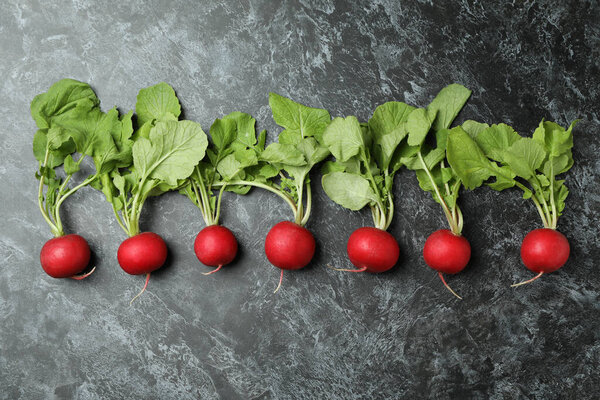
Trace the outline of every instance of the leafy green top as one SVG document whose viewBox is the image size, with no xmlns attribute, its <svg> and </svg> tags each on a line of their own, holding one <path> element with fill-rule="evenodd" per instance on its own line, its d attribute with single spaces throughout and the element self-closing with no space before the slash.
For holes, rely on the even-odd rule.
<svg viewBox="0 0 600 400">
<path fill-rule="evenodd" d="M 96 188 L 103 191 L 107 199 L 111 203 L 118 222 L 128 235 L 133 236 L 139 233 L 139 218 L 144 203 L 148 196 L 158 195 L 167 191 L 175 189 L 180 186 L 181 182 L 191 175 L 195 167 L 204 156 L 208 143 L 207 138 L 199 124 L 187 120 L 177 121 L 180 111 L 179 102 L 172 88 L 164 82 L 149 88 L 141 90 L 137 99 L 136 109 L 140 126 L 133 136 L 132 161 L 131 165 L 115 165 L 113 169 L 105 172 L 95 184 Z"/>
<path fill-rule="evenodd" d="M 263 152 L 264 140 L 262 134 L 258 141 L 260 145 L 253 149 L 257 154 L 259 164 L 252 166 L 250 177 L 228 181 L 228 185 L 248 185 L 260 187 L 268 190 L 282 197 L 291 207 L 297 224 L 305 225 L 309 218 L 311 206 L 311 195 L 310 180 L 308 175 L 313 166 L 320 162 L 330 154 L 323 142 L 323 132 L 330 120 L 329 114 L 326 110 L 308 107 L 274 93 L 270 93 L 269 102 L 275 121 L 285 129 L 279 134 L 278 141 L 267 146 Z M 306 205 L 303 204 L 306 196 Z"/>
<path fill-rule="evenodd" d="M 81 188 L 96 181 L 100 175 L 118 166 L 128 165 L 131 161 L 131 143 L 129 139 L 132 134 L 131 112 L 121 117 L 115 107 L 105 114 L 100 110 L 98 98 L 88 84 L 70 79 L 63 79 L 52 85 L 48 91 L 35 97 L 31 104 L 31 114 L 38 127 L 33 142 L 33 152 L 39 163 L 39 170 L 35 176 L 40 180 L 38 199 L 40 209 L 55 236 L 64 235 L 60 214 L 60 206 L 67 198 Z M 96 172 L 71 189 L 67 186 L 74 174 L 78 172 L 83 161 L 88 156 L 94 160 Z M 57 170 L 62 166 L 63 173 Z M 73 155 L 79 155 L 76 161 Z"/>
<path fill-rule="evenodd" d="M 545 227 L 556 229 L 558 219 L 564 208 L 568 190 L 563 180 L 557 180 L 556 176 L 568 171 L 573 164 L 571 149 L 573 145 L 572 130 L 576 120 L 566 130 L 553 122 L 541 121 L 531 138 L 521 136 L 508 125 L 500 124 L 491 126 L 470 122 L 474 130 L 453 132 L 448 138 L 448 160 L 466 187 L 470 189 L 479 186 L 493 177 L 495 181 L 486 183 L 493 189 L 499 191 L 515 186 L 523 190 L 523 199 L 531 198 L 536 206 Z"/>
<path fill-rule="evenodd" d="M 264 150 L 266 135 L 266 131 L 262 131 L 257 138 L 255 128 L 256 120 L 249 115 L 239 112 L 233 112 L 220 119 L 215 120 L 210 129 L 210 133 L 212 140 L 206 152 L 207 156 L 194 167 L 194 171 L 190 177 L 186 179 L 180 187 L 180 193 L 185 194 L 199 207 L 206 225 L 218 224 L 220 213 L 220 208 L 223 191 L 226 190 L 242 194 L 248 193 L 250 185 L 237 183 L 246 181 L 260 184 L 277 175 L 278 169 L 259 159 Z M 221 188 L 217 195 L 213 192 L 217 187 Z"/>
<path fill-rule="evenodd" d="M 456 205 L 460 182 L 456 175 L 444 164 L 446 141 L 450 125 L 470 95 L 470 91 L 460 85 L 454 84 L 443 89 L 427 108 L 416 108 L 401 102 L 389 102 L 379 106 L 367 124 L 360 124 L 355 117 L 335 118 L 324 133 L 324 140 L 337 161 L 325 163 L 322 183 L 325 191 L 332 200 L 351 210 L 358 210 L 368 204 L 371 208 L 375 226 L 381 229 L 388 229 L 393 216 L 392 188 L 394 175 L 403 166 L 415 170 L 421 187 L 433 194 L 435 200 L 442 205 L 453 231 L 460 233 L 462 221 L 460 210 Z M 436 147 L 431 146 L 424 141 L 431 130 L 435 131 Z"/>
<path fill-rule="evenodd" d="M 442 89 L 427 107 L 414 110 L 409 117 L 407 122 L 408 138 L 408 144 L 411 148 L 406 157 L 401 158 L 402 163 L 415 172 L 421 188 L 431 193 L 435 201 L 441 205 L 452 232 L 458 235 L 462 233 L 463 221 L 462 213 L 457 203 L 461 182 L 454 170 L 446 165 L 446 147 L 448 135 L 453 131 L 459 131 L 464 129 L 460 126 L 449 129 L 452 123 L 471 95 L 471 91 L 459 84 L 451 84 Z M 433 132 L 435 139 L 431 144 L 426 139 L 430 132 Z"/>
</svg>

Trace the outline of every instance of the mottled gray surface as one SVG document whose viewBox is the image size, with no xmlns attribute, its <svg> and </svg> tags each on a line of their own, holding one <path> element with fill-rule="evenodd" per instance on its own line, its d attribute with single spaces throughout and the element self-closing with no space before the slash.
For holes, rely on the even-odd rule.
<svg viewBox="0 0 600 400">
<path fill-rule="evenodd" d="M 163 399 L 350 399 L 369 398 L 502 399 L 593 399 L 600 385 L 600 290 L 598 228 L 600 209 L 600 64 L 600 6 L 598 2 L 520 1 L 494 6 L 474 0 L 440 2 L 382 0 L 362 3 L 309 0 L 277 6 L 275 1 L 206 2 L 196 5 L 182 1 L 77 1 L 70 3 L 8 0 L 0 5 L 0 204 L 0 399 L 78 398 L 83 399 L 152 398 Z M 150 201 L 141 228 L 162 234 L 172 254 L 168 267 L 152 276 L 148 291 L 131 308 L 127 302 L 142 286 L 144 278 L 125 275 L 116 262 L 116 250 L 124 237 L 102 195 L 87 188 L 71 198 L 62 211 L 69 228 L 87 237 L 94 251 L 97 272 L 85 281 L 55 280 L 44 275 L 37 260 L 40 248 L 51 235 L 36 205 L 35 161 L 30 148 L 35 126 L 29 115 L 30 100 L 63 76 L 90 82 L 106 108 L 116 104 L 124 111 L 133 107 L 138 89 L 164 80 L 175 87 L 187 116 L 208 128 L 213 119 L 236 109 L 252 113 L 272 137 L 277 131 L 268 109 L 267 92 L 275 91 L 311 105 L 325 107 L 335 115 L 355 114 L 366 119 L 378 103 L 395 99 L 425 106 L 442 86 L 456 81 L 473 89 L 473 97 L 459 118 L 512 123 L 520 132 L 531 132 L 543 116 L 565 125 L 577 117 L 582 120 L 575 130 L 575 167 L 566 175 L 571 194 L 558 228 L 570 238 L 573 253 L 566 267 L 528 286 L 512 290 L 509 284 L 532 276 L 521 264 L 518 253 L 523 235 L 540 224 L 534 207 L 515 191 L 497 193 L 485 188 L 461 196 L 467 235 L 473 246 L 472 262 L 464 272 L 448 280 L 465 299 L 459 302 L 442 287 L 435 273 L 424 265 L 419 251 L 429 233 L 445 225 L 441 209 L 420 189 L 412 172 L 400 172 L 396 182 L 397 210 L 391 232 L 398 238 L 403 253 L 399 266 L 382 276 L 345 274 L 326 269 L 324 264 L 346 265 L 345 243 L 352 229 L 371 223 L 368 212 L 351 213 L 331 203 L 315 184 L 315 209 L 308 226 L 316 236 L 319 250 L 310 268 L 285 275 L 282 290 L 273 296 L 279 272 L 267 262 L 261 249 L 269 226 L 291 215 L 273 195 L 257 191 L 246 197 L 226 195 L 222 222 L 235 231 L 241 246 L 239 261 L 208 278 L 191 250 L 194 236 L 202 225 L 199 211 L 184 197 L 173 193 Z"/>
</svg>

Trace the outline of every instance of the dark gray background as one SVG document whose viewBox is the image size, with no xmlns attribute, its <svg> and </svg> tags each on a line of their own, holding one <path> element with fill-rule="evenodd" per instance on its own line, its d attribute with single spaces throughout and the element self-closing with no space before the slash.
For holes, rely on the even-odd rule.
<svg viewBox="0 0 600 400">
<path fill-rule="evenodd" d="M 599 112 L 600 7 L 598 2 L 521 1 L 495 6 L 479 1 L 381 1 L 358 3 L 307 0 L 299 2 L 243 1 L 218 3 L 77 1 L 73 3 L 10 0 L 0 5 L 0 176 L 1 194 L 0 259 L 0 399 L 76 398 L 247 399 L 337 398 L 581 399 L 593 397 L 600 385 L 598 220 L 600 211 Z M 527 231 L 541 226 L 534 207 L 515 190 L 497 193 L 485 188 L 461 195 L 466 235 L 473 247 L 472 261 L 464 272 L 448 279 L 465 300 L 455 300 L 421 259 L 421 248 L 428 234 L 446 225 L 440 207 L 419 189 L 412 171 L 402 171 L 395 180 L 396 212 L 391 230 L 403 249 L 400 264 L 388 274 L 343 274 L 324 268 L 327 263 L 346 266 L 345 243 L 354 228 L 371 224 L 369 213 L 344 211 L 326 198 L 314 173 L 314 211 L 308 224 L 319 245 L 313 263 L 304 270 L 285 274 L 282 290 L 273 296 L 279 273 L 265 259 L 262 242 L 271 225 L 292 215 L 278 197 L 257 190 L 245 197 L 226 194 L 222 222 L 234 231 L 241 245 L 238 261 L 208 278 L 192 252 L 193 239 L 203 225 L 199 211 L 184 197 L 174 193 L 148 201 L 141 229 L 155 231 L 167 240 L 171 256 L 168 266 L 153 275 L 147 292 L 130 308 L 128 301 L 142 287 L 143 277 L 128 276 L 117 266 L 116 251 L 124 237 L 102 195 L 87 187 L 69 200 L 62 211 L 69 230 L 87 237 L 95 254 L 96 273 L 83 282 L 50 279 L 39 267 L 39 250 L 51 234 L 37 209 L 35 168 L 31 147 L 35 126 L 29 115 L 29 101 L 63 76 L 90 82 L 106 109 L 117 104 L 123 112 L 134 107 L 137 90 L 161 81 L 169 82 L 179 94 L 186 116 L 208 128 L 213 119 L 238 109 L 253 114 L 272 140 L 278 132 L 268 109 L 267 94 L 272 90 L 310 105 L 328 108 L 334 116 L 354 114 L 366 120 L 378 104 L 395 99 L 423 106 L 445 85 L 457 81 L 473 90 L 473 96 L 459 118 L 508 123 L 528 135 L 543 117 L 565 125 L 581 117 L 575 130 L 574 167 L 566 176 L 571 193 L 558 228 L 571 240 L 572 256 L 564 268 L 522 288 L 510 289 L 510 284 L 533 276 L 520 262 L 519 245 Z"/>
</svg>

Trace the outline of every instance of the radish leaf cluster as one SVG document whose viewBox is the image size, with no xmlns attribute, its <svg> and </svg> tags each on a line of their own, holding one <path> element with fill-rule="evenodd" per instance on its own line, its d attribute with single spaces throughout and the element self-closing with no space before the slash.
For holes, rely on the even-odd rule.
<svg viewBox="0 0 600 400">
<path fill-rule="evenodd" d="M 133 136 L 131 149 L 132 157 L 132 165 L 116 166 L 112 171 L 105 173 L 96 187 L 103 191 L 113 208 L 118 223 L 129 236 L 134 236 L 140 233 L 139 220 L 144 203 L 149 196 L 154 196 L 179 187 L 179 181 L 190 176 L 198 163 L 204 156 L 208 142 L 205 134 L 197 122 L 177 119 L 180 113 L 179 103 L 172 88 L 163 82 L 152 87 L 140 91 L 137 100 L 136 109 L 140 126 Z"/>
<path fill-rule="evenodd" d="M 516 186 L 523 190 L 523 199 L 531 199 L 535 205 L 545 228 L 556 229 L 557 221 L 565 206 L 565 200 L 569 192 L 563 181 L 556 177 L 568 171 L 574 163 L 571 150 L 573 144 L 572 131 L 575 121 L 566 129 L 553 122 L 541 121 L 531 137 L 523 137 L 507 124 L 491 125 L 479 124 L 478 129 L 453 131 L 448 138 L 448 159 L 452 167 L 467 188 L 472 189 L 486 182 L 493 189 L 499 191 Z M 494 178 L 494 182 L 487 182 L 490 178 Z"/>
<path fill-rule="evenodd" d="M 31 114 L 38 127 L 33 142 L 33 152 L 40 164 L 36 176 L 39 180 L 38 202 L 41 212 L 56 237 L 65 235 L 60 214 L 60 207 L 67 198 L 83 187 L 97 182 L 102 175 L 111 169 L 127 165 L 131 162 L 131 145 L 128 139 L 132 133 L 131 113 L 121 116 L 115 107 L 106 113 L 100 110 L 100 102 L 88 84 L 69 79 L 63 79 L 52 85 L 47 92 L 37 95 L 31 103 Z M 95 167 L 95 172 L 77 184 L 69 186 L 75 174 L 79 172 L 82 162 L 87 159 L 92 159 Z"/>
</svg>

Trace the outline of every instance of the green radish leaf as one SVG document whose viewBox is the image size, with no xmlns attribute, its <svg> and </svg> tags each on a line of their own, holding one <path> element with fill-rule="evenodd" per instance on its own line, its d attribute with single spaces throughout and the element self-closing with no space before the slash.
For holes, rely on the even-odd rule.
<svg viewBox="0 0 600 400">
<path fill-rule="evenodd" d="M 257 165 L 259 161 L 255 151 L 252 149 L 241 149 L 243 150 L 238 150 L 233 153 L 233 155 L 240 164 L 241 168 L 246 168 L 252 166 Z"/>
<path fill-rule="evenodd" d="M 280 170 L 274 166 L 270 164 L 266 163 L 261 163 L 250 167 L 246 170 L 248 174 L 252 176 L 254 180 L 259 181 L 263 183 L 267 182 L 268 180 L 278 175 Z"/>
<path fill-rule="evenodd" d="M 427 109 L 419 108 L 412 111 L 409 115 L 406 124 L 406 128 L 408 132 L 408 145 L 413 146 L 420 146 L 426 138 L 427 134 L 431 128 L 433 121 L 434 121 L 437 110 L 430 112 Z"/>
<path fill-rule="evenodd" d="M 322 185 L 327 195 L 335 202 L 344 207 L 354 211 L 359 210 L 369 203 L 377 201 L 377 197 L 371 188 L 369 182 L 364 178 L 357 175 L 341 172 L 333 172 L 322 177 Z"/>
<path fill-rule="evenodd" d="M 230 154 L 222 159 L 217 166 L 217 169 L 220 175 L 227 181 L 235 179 L 244 179 L 243 166 L 236 158 L 234 154 Z"/>
<path fill-rule="evenodd" d="M 255 148 L 260 152 L 264 151 L 265 150 L 266 134 L 266 130 L 262 130 L 259 135 L 256 147 Z"/>
<path fill-rule="evenodd" d="M 305 178 L 306 179 L 311 167 L 310 165 L 299 166 L 285 165 L 284 164 L 283 168 L 293 179 L 294 181 L 299 182 L 303 182 Z"/>
<path fill-rule="evenodd" d="M 425 164 L 429 170 L 433 169 L 436 166 L 443 160 L 444 160 L 446 155 L 443 149 L 436 148 L 429 150 L 424 150 L 425 154 L 423 157 Z M 404 160 L 404 165 L 409 169 L 413 170 L 417 170 L 424 169 L 423 165 L 418 157 L 412 157 Z"/>
<path fill-rule="evenodd" d="M 436 143 L 436 149 L 440 149 L 445 151 L 447 146 L 447 137 L 451 130 L 449 129 L 440 129 L 442 130 L 435 131 Z"/>
<path fill-rule="evenodd" d="M 577 121 L 574 121 L 567 130 L 556 123 L 542 120 L 533 135 L 533 139 L 544 147 L 549 157 L 557 157 L 569 151 L 573 146 L 572 128 L 573 128 Z"/>
<path fill-rule="evenodd" d="M 467 189 L 473 189 L 482 185 L 485 181 L 498 172 L 497 166 L 488 159 L 483 152 L 471 137 L 462 128 L 458 127 L 451 130 L 447 140 L 447 158 L 452 168 Z"/>
<path fill-rule="evenodd" d="M 522 137 L 509 126 L 505 124 L 499 124 L 497 125 L 493 125 L 485 129 L 478 134 L 475 140 L 485 154 L 485 155 L 494 160 L 501 162 L 503 161 L 504 152 L 517 141 Z"/>
<path fill-rule="evenodd" d="M 392 157 L 393 157 L 396 150 L 402 141 L 406 136 L 408 132 L 407 132 L 404 124 L 398 128 L 394 130 L 390 133 L 379 137 L 377 144 L 379 144 L 381 149 L 381 155 L 379 163 L 380 163 L 382 169 L 387 170 L 392 161 Z"/>
<path fill-rule="evenodd" d="M 377 107 L 368 123 L 369 128 L 373 135 L 377 143 L 382 143 L 381 140 L 383 136 L 389 135 L 396 131 L 406 122 L 409 115 L 415 108 L 404 103 L 392 101 L 383 104 Z M 401 129 L 397 135 L 406 136 L 406 129 Z"/>
<path fill-rule="evenodd" d="M 71 139 L 63 144 L 60 148 L 50 151 L 47 167 L 52 168 L 56 168 L 62 164 L 66 155 L 73 153 L 75 150 L 75 145 Z M 47 131 L 43 130 L 38 130 L 34 136 L 33 143 L 33 150 L 35 158 L 40 162 L 43 163 L 45 157 L 47 142 Z"/>
<path fill-rule="evenodd" d="M 567 171 L 572 163 L 572 156 L 569 154 L 561 154 L 560 156 L 549 158 L 543 165 L 543 173 L 548 180 L 551 177 Z"/>
<path fill-rule="evenodd" d="M 435 131 L 439 130 L 449 128 L 452 123 L 469 98 L 472 92 L 463 86 L 458 84 L 451 84 L 442 89 L 427 108 L 429 115 L 434 115 L 436 116 L 432 126 Z"/>
<path fill-rule="evenodd" d="M 351 116 L 344 118 L 337 117 L 333 119 L 323 134 L 323 142 L 331 152 L 338 160 L 345 161 L 358 154 L 361 149 L 365 149 L 365 139 L 360 125 L 356 117 Z"/>
<path fill-rule="evenodd" d="M 482 131 L 489 127 L 490 126 L 486 123 L 480 123 L 472 120 L 468 120 L 464 122 L 463 122 L 461 126 L 469 135 L 471 138 L 475 140 Z"/>
<path fill-rule="evenodd" d="M 235 122 L 236 140 L 247 147 L 250 148 L 254 147 L 257 143 L 255 124 L 255 119 L 251 115 L 240 112 L 233 112 L 223 117 L 223 120 L 229 120 Z M 262 138 L 262 150 L 264 150 L 264 140 L 266 133 L 266 131 L 261 132 Z"/>
<path fill-rule="evenodd" d="M 99 101 L 95 94 L 89 85 L 85 83 L 70 79 L 63 79 L 53 84 L 48 91 L 36 96 L 31 103 L 31 114 L 39 129 L 48 129 L 53 125 L 53 121 L 60 120 L 71 119 L 75 111 L 76 114 L 83 113 L 90 110 L 98 105 Z"/>
<path fill-rule="evenodd" d="M 75 162 L 70 154 L 65 157 L 64 164 L 64 170 L 67 175 L 71 175 L 74 174 L 80 170 L 79 165 Z"/>
<path fill-rule="evenodd" d="M 173 186 L 177 185 L 177 180 L 186 178 L 191 174 L 194 168 L 203 157 L 208 144 L 206 136 L 199 124 L 191 121 L 170 121 L 166 122 L 159 122 L 150 132 L 149 139 L 141 138 L 137 140 L 133 146 L 133 163 L 143 183 L 145 177 L 162 181 Z"/>
<path fill-rule="evenodd" d="M 322 146 L 313 138 L 309 137 L 310 138 L 305 138 L 298 143 L 296 147 L 304 156 L 308 163 L 311 167 L 325 159 L 330 153 L 328 149 Z"/>
<path fill-rule="evenodd" d="M 209 131 L 213 142 L 215 146 L 218 151 L 222 151 L 228 146 L 236 139 L 237 129 L 237 122 L 233 119 L 216 119 L 211 126 Z"/>
<path fill-rule="evenodd" d="M 227 185 L 226 189 L 228 192 L 232 192 L 238 194 L 243 195 L 247 194 L 250 190 L 252 186 L 245 185 L 247 186 L 235 185 Z M 211 207 L 214 207 L 214 203 L 213 206 Z"/>
<path fill-rule="evenodd" d="M 86 184 L 93 184 L 105 192 L 109 201 L 114 201 L 112 194 L 112 186 L 104 188 L 101 181 L 97 178 L 106 173 L 116 165 L 125 165 L 131 158 L 130 146 L 120 142 L 115 144 L 131 131 L 131 114 L 120 119 L 117 109 L 113 109 L 104 114 L 99 107 L 99 101 L 89 85 L 77 81 L 66 79 L 53 84 L 48 91 L 35 97 L 31 105 L 32 116 L 39 128 L 33 139 L 34 154 L 41 164 L 40 174 L 47 175 L 46 169 L 53 169 L 64 163 L 64 172 L 70 176 L 79 171 L 79 164 L 85 156 L 93 157 L 97 167 L 94 175 L 88 177 L 79 185 L 75 186 L 75 190 Z M 44 182 L 47 191 L 40 197 L 40 207 L 55 234 L 63 234 L 59 210 L 56 210 L 59 189 L 62 182 L 49 175 Z M 63 200 L 75 191 L 67 187 L 63 187 L 60 194 Z M 104 162 L 98 164 L 98 159 L 113 163 L 111 167 L 104 167 Z M 80 153 L 78 162 L 74 162 L 73 155 L 76 152 Z"/>
<path fill-rule="evenodd" d="M 46 135 L 48 148 L 52 151 L 56 150 L 62 147 L 64 144 L 73 139 L 71 132 L 63 127 L 55 125 L 48 129 Z M 76 150 L 79 150 L 78 146 L 76 146 Z"/>
<path fill-rule="evenodd" d="M 397 148 L 394 154 L 390 163 L 394 172 L 400 169 L 404 165 L 411 164 L 417 159 L 417 155 L 420 149 L 420 146 L 409 146 L 407 142 L 403 141 Z"/>
<path fill-rule="evenodd" d="M 326 161 L 323 165 L 321 169 L 321 175 L 325 175 L 329 174 L 333 172 L 343 172 L 346 170 L 346 166 L 343 163 L 335 161 Z"/>
<path fill-rule="evenodd" d="M 526 179 L 528 179 L 536 175 L 536 171 L 542 164 L 547 154 L 543 147 L 538 142 L 531 138 L 521 138 L 513 143 L 511 146 L 504 151 L 503 156 L 504 161 L 516 175 Z"/>
<path fill-rule="evenodd" d="M 105 146 L 95 146 L 92 152 L 97 173 L 101 174 L 112 171 L 115 168 L 131 166 L 132 160 L 131 150 L 133 145 L 131 138 L 133 131 L 131 120 L 132 114 L 131 112 L 119 118 L 116 108 L 111 110 L 100 119 L 98 124 L 93 127 L 98 134 L 103 135 L 110 133 L 112 140 Z"/>
<path fill-rule="evenodd" d="M 289 144 L 272 143 L 261 153 L 261 160 L 276 164 L 282 164 L 296 166 L 303 166 L 307 164 L 307 162 L 302 152 L 297 149 L 295 145 Z"/>
<path fill-rule="evenodd" d="M 139 127 L 153 120 L 162 121 L 176 121 L 181 113 L 181 109 L 179 101 L 172 87 L 163 82 L 156 85 L 140 90 L 137 97 L 136 110 Z"/>
<path fill-rule="evenodd" d="M 563 184 L 565 182 L 563 181 L 556 181 L 555 190 L 555 200 L 558 213 L 558 216 L 562 215 L 562 211 L 564 210 L 565 206 L 565 201 L 568 196 L 569 192 L 567 187 Z"/>
<path fill-rule="evenodd" d="M 516 176 L 514 172 L 510 170 L 510 168 L 506 166 L 499 167 L 494 165 L 495 176 L 496 179 L 495 182 L 487 183 L 488 186 L 494 190 L 499 191 L 513 187 L 516 185 L 515 176 Z"/>
<path fill-rule="evenodd" d="M 308 107 L 289 99 L 274 93 L 269 93 L 269 104 L 272 110 L 274 120 L 279 125 L 286 129 L 280 135 L 279 142 L 289 144 L 296 144 L 306 137 L 314 137 L 321 143 L 321 137 L 325 128 L 331 119 L 328 111 L 316 108 Z"/>
</svg>

